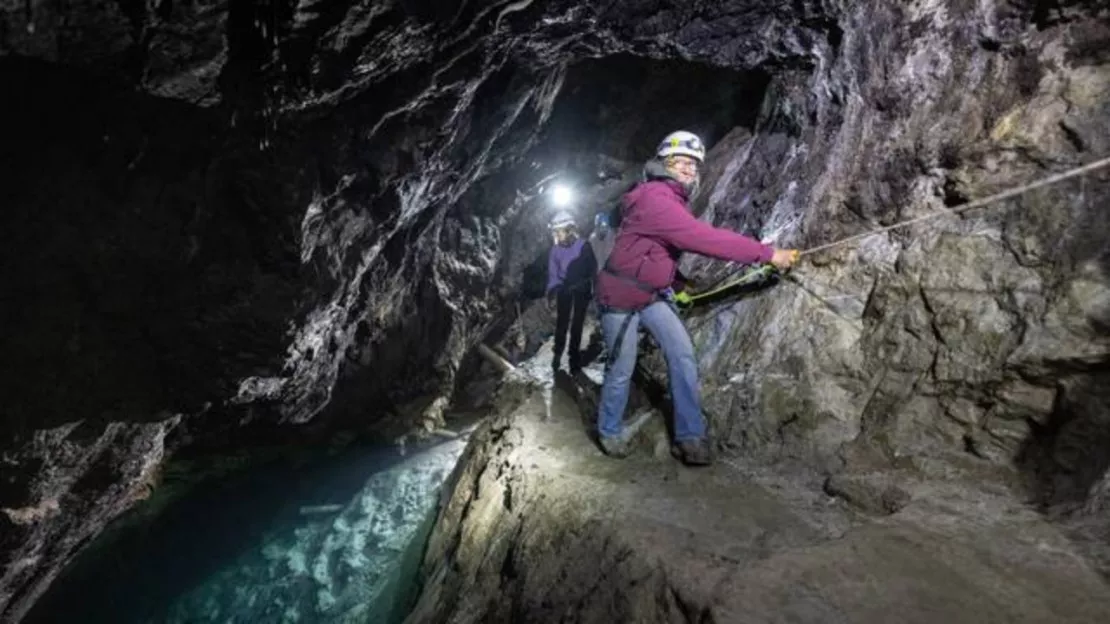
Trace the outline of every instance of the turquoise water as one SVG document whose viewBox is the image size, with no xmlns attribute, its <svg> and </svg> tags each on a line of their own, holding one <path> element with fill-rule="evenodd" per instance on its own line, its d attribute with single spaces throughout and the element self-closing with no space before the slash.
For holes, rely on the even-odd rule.
<svg viewBox="0 0 1110 624">
<path fill-rule="evenodd" d="M 450 441 L 402 458 L 392 452 L 352 450 L 303 465 L 279 462 L 253 469 L 218 483 L 206 484 L 174 502 L 148 523 L 133 522 L 89 548 L 55 583 L 27 618 L 27 622 L 195 623 L 298 622 L 401 622 L 412 602 L 421 551 L 434 519 L 440 488 L 453 469 L 466 442 Z"/>
</svg>

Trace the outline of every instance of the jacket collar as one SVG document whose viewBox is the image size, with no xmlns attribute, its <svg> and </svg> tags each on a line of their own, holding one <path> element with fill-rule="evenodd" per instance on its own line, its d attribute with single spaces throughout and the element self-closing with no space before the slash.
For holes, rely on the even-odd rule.
<svg viewBox="0 0 1110 624">
<path fill-rule="evenodd" d="M 686 187 L 678 181 L 671 178 L 666 178 L 661 180 L 663 183 L 678 195 L 680 199 L 684 202 L 688 201 L 688 193 Z"/>
<path fill-rule="evenodd" d="M 683 202 L 688 202 L 689 198 L 689 192 L 684 185 L 674 179 L 661 162 L 657 159 L 652 159 L 645 164 L 644 169 L 644 176 L 647 181 L 660 181 L 673 190 Z"/>
</svg>

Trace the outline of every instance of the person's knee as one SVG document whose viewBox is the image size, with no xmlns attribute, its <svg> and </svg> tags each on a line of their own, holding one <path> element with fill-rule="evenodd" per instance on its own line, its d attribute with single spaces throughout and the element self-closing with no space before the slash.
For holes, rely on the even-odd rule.
<svg viewBox="0 0 1110 624">
<path fill-rule="evenodd" d="M 697 362 L 696 357 L 692 349 L 678 349 L 664 356 L 672 366 L 683 368 L 690 367 L 696 370 L 697 366 Z"/>
<path fill-rule="evenodd" d="M 635 356 L 625 358 L 625 354 L 621 354 L 616 360 L 611 362 L 605 373 L 605 383 L 629 383 L 632 377 L 635 366 Z"/>
<path fill-rule="evenodd" d="M 632 374 L 621 374 L 610 371 L 610 373 L 606 374 L 603 386 L 611 390 L 616 390 L 623 391 L 630 385 Z"/>
<path fill-rule="evenodd" d="M 628 379 L 632 377 L 633 372 L 635 368 L 636 356 L 635 352 L 627 353 L 622 351 L 615 360 L 612 361 L 609 373 Z"/>
<path fill-rule="evenodd" d="M 660 341 L 660 347 L 663 352 L 665 358 L 676 363 L 696 360 L 693 347 L 689 340 L 684 340 L 682 336 L 677 336 L 670 339 Z"/>
</svg>

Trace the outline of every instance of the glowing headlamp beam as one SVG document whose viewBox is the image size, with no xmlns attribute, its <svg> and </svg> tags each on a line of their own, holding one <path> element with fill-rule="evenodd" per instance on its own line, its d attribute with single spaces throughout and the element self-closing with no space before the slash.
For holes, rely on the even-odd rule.
<svg viewBox="0 0 1110 624">
<path fill-rule="evenodd" d="M 551 200 L 554 206 L 559 207 L 566 207 L 572 203 L 574 196 L 573 190 L 568 186 L 564 184 L 555 184 L 551 191 Z"/>
</svg>

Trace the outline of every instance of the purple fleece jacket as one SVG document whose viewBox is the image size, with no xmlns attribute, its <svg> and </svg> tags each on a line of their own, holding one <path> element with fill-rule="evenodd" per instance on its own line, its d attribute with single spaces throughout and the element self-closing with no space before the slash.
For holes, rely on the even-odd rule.
<svg viewBox="0 0 1110 624">
<path fill-rule="evenodd" d="M 567 271 L 571 263 L 579 257 L 585 243 L 584 239 L 578 238 L 570 246 L 554 245 L 549 255 L 548 272 L 548 279 L 546 291 L 548 293 L 562 285 L 567 276 Z"/>
<path fill-rule="evenodd" d="M 674 180 L 654 180 L 639 185 L 624 195 L 620 230 L 608 260 L 609 267 L 620 275 L 659 290 L 667 288 L 675 279 L 677 260 L 682 252 L 689 251 L 716 258 L 746 264 L 769 262 L 774 248 L 730 230 L 717 228 L 694 217 L 686 206 L 687 196 L 682 186 Z M 605 271 L 600 271 L 597 282 L 597 301 L 603 305 L 621 309 L 637 308 L 650 302 L 654 295 Z"/>
</svg>

